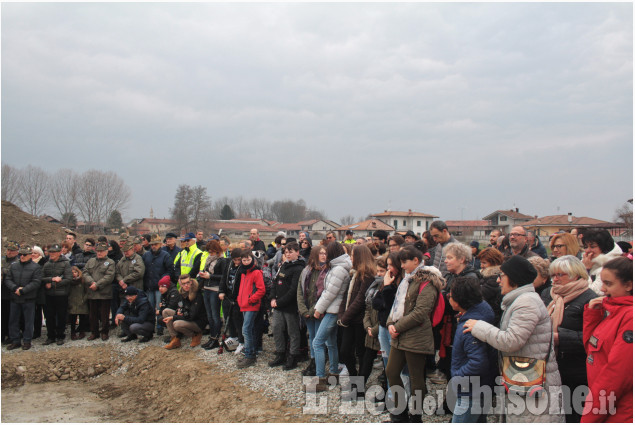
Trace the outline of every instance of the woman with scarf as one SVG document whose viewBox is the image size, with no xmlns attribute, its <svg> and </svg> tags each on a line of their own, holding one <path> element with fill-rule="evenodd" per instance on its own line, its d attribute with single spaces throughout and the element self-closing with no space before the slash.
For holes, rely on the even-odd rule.
<svg viewBox="0 0 635 425">
<path fill-rule="evenodd" d="M 223 255 L 223 250 L 220 244 L 217 240 L 210 240 L 206 246 L 206 251 L 209 253 L 199 274 L 203 288 L 203 298 L 210 330 L 209 339 L 202 347 L 207 350 L 213 349 L 219 347 L 220 343 L 219 339 L 222 323 L 220 315 L 221 301 L 219 298 L 219 286 L 223 276 L 226 266 L 226 261 Z"/>
<path fill-rule="evenodd" d="M 552 286 L 549 293 L 547 309 L 552 321 L 556 358 L 563 386 L 568 386 L 572 393 L 578 386 L 587 385 L 586 367 L 586 353 L 584 348 L 582 336 L 583 326 L 583 314 L 585 306 L 597 296 L 593 290 L 589 289 L 589 277 L 582 262 L 574 256 L 568 255 L 555 259 L 548 269 L 552 279 Z M 579 423 L 581 418 L 582 402 L 574 406 L 571 413 L 566 414 L 566 421 L 572 423 Z M 576 402 L 575 397 L 571 401 Z"/>
<path fill-rule="evenodd" d="M 391 337 L 391 348 L 386 371 L 391 390 L 394 395 L 396 390 L 403 391 L 403 384 L 400 374 L 407 363 L 410 375 L 411 395 L 424 397 L 427 392 L 425 380 L 425 373 L 426 355 L 434 354 L 434 341 L 430 317 L 445 282 L 436 268 L 424 266 L 422 252 L 411 246 L 406 245 L 399 252 L 399 256 L 405 275 L 398 287 L 390 314 L 387 320 L 387 327 Z M 394 423 L 409 420 L 421 421 L 421 412 L 413 412 L 409 415 L 408 409 L 403 406 L 397 406 L 396 410 L 389 415 Z"/>
<path fill-rule="evenodd" d="M 327 255 L 325 246 L 319 246 L 312 250 L 308 260 L 308 265 L 302 270 L 297 287 L 297 301 L 299 314 L 305 321 L 308 331 L 309 336 L 310 360 L 309 364 L 302 372 L 302 376 L 315 376 L 316 372 L 315 354 L 313 347 L 313 341 L 320 322 L 313 316 L 315 311 L 315 306 L 324 289 L 324 282 L 328 269 L 326 266 Z"/>
</svg>

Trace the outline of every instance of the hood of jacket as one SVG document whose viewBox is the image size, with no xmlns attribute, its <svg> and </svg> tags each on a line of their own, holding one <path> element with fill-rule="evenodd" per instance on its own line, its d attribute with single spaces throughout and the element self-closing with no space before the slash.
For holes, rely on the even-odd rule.
<svg viewBox="0 0 635 425">
<path fill-rule="evenodd" d="M 187 294 L 187 296 L 190 301 L 194 301 L 198 292 L 199 286 L 199 282 L 195 279 L 189 279 L 191 280 L 191 284 L 189 292 L 184 290 L 181 286 L 179 292 L 184 299 Z"/>
<path fill-rule="evenodd" d="M 485 278 L 493 276 L 497 276 L 500 275 L 501 271 L 500 270 L 500 266 L 493 266 L 485 269 L 481 269 L 481 276 Z"/>
<path fill-rule="evenodd" d="M 431 282 L 436 289 L 440 292 L 445 286 L 446 282 L 444 278 L 442 277 L 440 271 L 436 267 L 428 266 L 423 266 L 416 269 L 413 273 L 409 278 L 410 282 L 414 281 L 423 283 L 423 282 L 427 281 Z"/>
<path fill-rule="evenodd" d="M 344 268 L 347 272 L 350 272 L 352 268 L 352 262 L 349 255 L 348 254 L 344 254 L 338 257 L 337 257 L 330 261 L 330 264 L 331 268 L 335 268 L 336 266 L 340 266 Z"/>
<path fill-rule="evenodd" d="M 471 307 L 462 315 L 459 317 L 458 321 L 459 323 L 464 322 L 471 319 L 478 320 L 483 320 L 491 324 L 494 323 L 495 316 L 493 310 L 486 301 L 483 301 Z"/>
</svg>

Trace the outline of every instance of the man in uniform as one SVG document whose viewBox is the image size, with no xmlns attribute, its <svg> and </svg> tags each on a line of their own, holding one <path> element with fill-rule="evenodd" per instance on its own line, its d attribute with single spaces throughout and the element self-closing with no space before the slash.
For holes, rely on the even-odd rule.
<svg viewBox="0 0 635 425">
<path fill-rule="evenodd" d="M 2 258 L 1 267 L 1 281 L 2 285 L 1 292 L 1 336 L 3 345 L 11 343 L 9 336 L 9 325 L 11 292 L 4 284 L 5 278 L 9 270 L 11 264 L 19 260 L 18 251 L 20 247 L 18 243 L 14 241 L 8 241 L 6 247 L 7 251 L 5 256 Z"/>
<path fill-rule="evenodd" d="M 135 253 L 133 244 L 128 241 L 123 246 L 123 256 L 116 265 L 116 271 L 115 280 L 117 291 L 113 291 L 113 298 L 111 302 L 111 312 L 113 320 L 113 324 L 115 324 L 114 318 L 123 298 L 125 289 L 130 285 L 139 289 L 143 289 L 143 281 L 145 270 L 145 265 L 143 260 L 139 253 Z M 122 337 L 121 333 L 119 336 Z"/>
<path fill-rule="evenodd" d="M 24 246 L 19 249 L 19 260 L 12 263 L 5 279 L 4 284 L 11 292 L 11 299 L 9 325 L 9 336 L 12 342 L 6 349 L 11 350 L 21 347 L 24 351 L 31 348 L 31 342 L 33 335 L 35 311 L 35 305 L 39 288 L 41 284 L 42 274 L 42 267 L 32 261 L 32 251 L 30 246 Z M 20 333 L 20 327 L 21 317 L 24 321 L 24 330 L 21 338 Z M 24 344 L 21 344 L 21 339 Z"/>
<path fill-rule="evenodd" d="M 87 262 L 83 272 L 84 282 L 88 286 L 87 295 L 89 302 L 91 335 L 86 340 L 96 340 L 99 336 L 101 323 L 101 339 L 105 341 L 109 338 L 109 316 L 110 304 L 112 297 L 112 283 L 115 277 L 116 271 L 115 262 L 107 256 L 108 252 L 108 244 L 101 242 L 96 246 L 96 257 L 92 258 Z"/>
<path fill-rule="evenodd" d="M 43 345 L 47 345 L 56 342 L 58 346 L 64 344 L 65 332 L 68 310 L 68 299 L 72 277 L 71 265 L 67 258 L 61 255 L 61 245 L 55 244 L 48 248 L 49 260 L 43 267 L 42 272 L 42 284 L 45 290 L 46 303 L 44 307 L 44 313 L 46 320 L 47 334 L 47 338 Z"/>
</svg>

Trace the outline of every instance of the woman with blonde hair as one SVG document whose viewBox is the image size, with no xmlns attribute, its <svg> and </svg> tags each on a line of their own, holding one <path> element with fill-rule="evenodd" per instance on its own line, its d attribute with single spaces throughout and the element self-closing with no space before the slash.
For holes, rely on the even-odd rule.
<svg viewBox="0 0 635 425">
<path fill-rule="evenodd" d="M 569 233 L 560 233 L 553 236 L 550 242 L 550 247 L 552 254 L 552 258 L 559 258 L 566 255 L 571 255 L 575 256 L 580 260 L 582 252 L 580 246 L 575 236 Z"/>
<path fill-rule="evenodd" d="M 582 262 L 571 254 L 558 258 L 550 265 L 549 269 L 553 282 L 548 298 L 550 301 L 547 307 L 552 323 L 556 358 L 562 381 L 562 385 L 569 387 L 572 392 L 580 385 L 587 386 L 586 363 L 586 354 L 583 343 L 583 315 L 585 306 L 597 296 L 593 290 L 589 289 L 589 277 Z M 580 422 L 583 403 L 579 403 L 566 417 L 567 422 Z"/>
</svg>

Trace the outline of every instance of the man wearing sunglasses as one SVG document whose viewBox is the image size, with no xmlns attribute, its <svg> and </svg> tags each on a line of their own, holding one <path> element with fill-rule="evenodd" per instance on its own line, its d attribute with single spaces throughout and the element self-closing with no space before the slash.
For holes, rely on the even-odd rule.
<svg viewBox="0 0 635 425">
<path fill-rule="evenodd" d="M 42 277 L 42 268 L 32 261 L 32 251 L 30 246 L 24 246 L 19 249 L 19 261 L 11 264 L 7 275 L 4 284 L 11 292 L 11 299 L 9 323 L 9 336 L 12 342 L 6 349 L 12 350 L 22 347 L 23 351 L 31 348 L 31 342 L 33 334 L 33 328 L 35 312 L 35 304 Z M 24 319 L 24 331 L 22 337 L 20 335 L 20 321 L 22 316 Z M 23 342 L 21 345 L 21 338 Z"/>
</svg>

